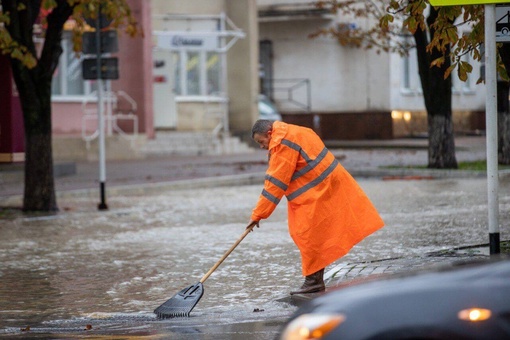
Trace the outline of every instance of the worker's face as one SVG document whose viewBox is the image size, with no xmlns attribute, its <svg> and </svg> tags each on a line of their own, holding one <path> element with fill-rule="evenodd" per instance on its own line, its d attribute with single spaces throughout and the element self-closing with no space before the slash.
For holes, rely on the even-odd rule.
<svg viewBox="0 0 510 340">
<path fill-rule="evenodd" d="M 254 141 L 257 142 L 262 149 L 268 150 L 270 141 L 271 139 L 271 135 L 272 131 L 270 130 L 265 134 L 255 133 L 253 137 Z"/>
</svg>

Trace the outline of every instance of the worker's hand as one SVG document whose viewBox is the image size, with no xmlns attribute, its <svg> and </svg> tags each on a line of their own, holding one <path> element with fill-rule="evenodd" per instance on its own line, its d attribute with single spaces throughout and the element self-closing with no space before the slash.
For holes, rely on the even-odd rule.
<svg viewBox="0 0 510 340">
<path fill-rule="evenodd" d="M 257 221 L 251 220 L 247 227 L 245 228 L 248 229 L 252 229 L 253 231 L 253 227 L 256 226 L 258 229 L 259 227 L 259 221 Z"/>
</svg>

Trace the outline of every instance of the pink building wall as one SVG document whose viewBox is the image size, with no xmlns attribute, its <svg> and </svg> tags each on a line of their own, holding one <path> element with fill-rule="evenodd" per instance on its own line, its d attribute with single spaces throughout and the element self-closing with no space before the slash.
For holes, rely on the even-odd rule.
<svg viewBox="0 0 510 340">
<path fill-rule="evenodd" d="M 112 80 L 112 91 L 123 90 L 137 102 L 138 132 L 146 134 L 148 138 L 154 138 L 153 109 L 152 68 L 152 30 L 150 1 L 138 0 L 127 0 L 138 23 L 142 32 L 133 38 L 120 31 L 119 36 L 119 52 L 114 55 L 118 58 L 119 66 L 119 80 Z M 58 135 L 80 135 L 82 130 L 82 101 L 77 102 L 52 102 L 52 114 L 53 134 Z M 132 128 L 131 122 L 120 126 L 129 133 Z M 93 128 L 93 124 L 87 124 L 89 131 Z M 87 107 L 93 108 L 93 104 Z"/>
<path fill-rule="evenodd" d="M 0 144 L 0 162 L 22 161 L 24 157 L 25 145 L 24 135 L 23 116 L 20 102 L 16 87 L 13 79 L 9 61 L 6 56 L 0 54 Z"/>
</svg>

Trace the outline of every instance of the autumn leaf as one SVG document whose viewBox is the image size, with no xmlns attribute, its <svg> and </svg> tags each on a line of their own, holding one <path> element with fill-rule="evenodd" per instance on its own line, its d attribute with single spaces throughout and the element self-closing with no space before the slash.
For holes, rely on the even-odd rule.
<svg viewBox="0 0 510 340">
<path fill-rule="evenodd" d="M 384 51 L 392 53 L 407 54 L 408 44 L 402 43 L 402 37 L 409 33 L 414 34 L 420 30 L 426 34 L 429 41 L 425 49 L 429 53 L 441 52 L 445 57 L 432 61 L 430 67 L 438 67 L 444 65 L 446 58 L 459 61 L 461 56 L 468 56 L 471 63 L 482 60 L 481 45 L 484 41 L 484 5 L 474 5 L 440 6 L 435 9 L 435 17 L 430 17 L 430 2 L 426 0 L 382 0 L 364 1 L 345 0 L 341 1 L 319 1 L 331 5 L 347 17 L 362 20 L 368 19 L 368 27 L 363 26 L 357 31 L 355 36 L 342 32 L 324 32 L 314 36 L 332 35 L 340 44 L 367 49 L 374 49 L 378 53 Z M 456 68 L 461 79 L 466 79 L 473 68 L 464 63 L 460 64 L 455 63 L 454 67 L 448 69 L 446 77 Z M 498 68 L 499 74 L 502 75 L 503 68 Z"/>
<path fill-rule="evenodd" d="M 464 61 L 461 61 L 458 65 L 458 76 L 461 81 L 466 81 L 468 76 L 468 73 L 472 71 L 472 66 L 468 63 Z"/>
<path fill-rule="evenodd" d="M 36 66 L 37 64 L 37 60 L 32 54 L 28 53 L 26 54 L 25 54 L 21 60 L 25 66 L 26 65 L 28 68 L 32 68 Z"/>
<path fill-rule="evenodd" d="M 444 79 L 446 79 L 450 76 L 451 72 L 455 69 L 456 65 L 456 63 L 452 63 L 452 65 L 448 67 L 446 71 L 445 70 Z"/>
<path fill-rule="evenodd" d="M 506 69 L 502 63 L 499 63 L 497 69 L 499 74 L 503 80 L 508 81 L 510 80 L 510 78 Z"/>
<path fill-rule="evenodd" d="M 404 26 L 407 27 L 410 32 L 414 34 L 415 31 L 416 33 L 417 26 L 417 22 L 415 17 L 413 16 L 409 16 L 404 22 Z"/>
<path fill-rule="evenodd" d="M 444 56 L 442 57 L 440 57 L 436 59 L 431 62 L 431 67 L 435 66 L 439 67 L 443 64 L 445 60 Z"/>
<path fill-rule="evenodd" d="M 10 52 L 11 58 L 15 59 L 22 60 L 23 56 L 23 54 L 19 49 L 14 49 L 11 53 Z"/>
<path fill-rule="evenodd" d="M 385 14 L 387 15 L 382 16 L 380 20 L 380 27 L 383 29 L 387 29 L 389 25 L 390 22 L 391 24 L 394 20 L 394 19 L 393 15 L 389 14 Z"/>
</svg>

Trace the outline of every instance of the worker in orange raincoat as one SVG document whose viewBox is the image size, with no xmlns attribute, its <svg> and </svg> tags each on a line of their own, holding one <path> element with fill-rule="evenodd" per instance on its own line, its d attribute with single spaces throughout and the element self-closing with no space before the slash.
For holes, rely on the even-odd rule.
<svg viewBox="0 0 510 340">
<path fill-rule="evenodd" d="M 311 129 L 278 121 L 258 120 L 252 128 L 252 138 L 264 149 L 269 150 L 269 163 L 265 178 L 264 188 L 254 209 L 248 227 L 258 226 L 259 221 L 269 217 L 285 194 L 288 202 L 288 221 L 289 233 L 300 251 L 302 263 L 302 273 L 305 277 L 305 281 L 299 290 L 289 294 L 300 294 L 324 291 L 325 285 L 323 280 L 324 268 L 346 254 L 356 244 L 375 231 L 383 227 L 384 223 L 369 199 L 353 178 L 341 165 L 326 147 L 318 135 Z"/>
</svg>

